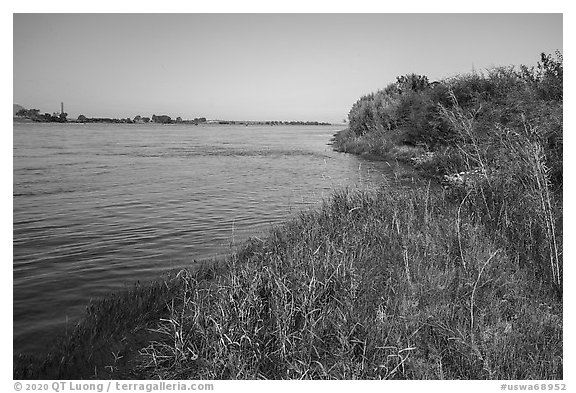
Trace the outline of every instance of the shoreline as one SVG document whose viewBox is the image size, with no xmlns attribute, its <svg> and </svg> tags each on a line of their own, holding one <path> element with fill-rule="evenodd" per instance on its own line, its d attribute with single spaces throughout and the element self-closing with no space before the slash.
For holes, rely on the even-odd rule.
<svg viewBox="0 0 576 393">
<path fill-rule="evenodd" d="M 236 245 L 237 251 L 223 252 L 217 255 L 194 261 L 189 267 L 167 271 L 157 278 L 143 281 L 134 282 L 125 288 L 112 292 L 101 298 L 89 302 L 86 306 L 86 311 L 77 323 L 73 330 L 88 323 L 93 318 L 100 318 L 92 313 L 102 307 L 112 307 L 107 304 L 123 298 L 139 297 L 142 290 L 146 291 L 149 288 L 155 288 L 159 286 L 174 285 L 174 277 L 182 274 L 189 275 L 199 275 L 213 279 L 218 275 L 223 275 L 227 270 L 226 266 L 231 258 L 235 258 L 244 259 L 243 255 L 250 250 L 253 245 L 266 242 L 257 237 L 252 237 L 240 244 Z M 378 161 L 396 162 L 396 171 L 402 175 L 395 178 L 396 185 L 400 187 L 400 182 L 404 182 L 409 179 L 414 184 L 415 171 L 410 172 L 411 176 L 406 176 L 406 167 L 399 167 L 396 157 L 379 157 L 368 155 L 362 155 L 362 159 Z M 40 363 L 50 362 L 55 347 L 47 347 L 44 351 L 37 353 L 14 353 L 14 360 L 23 363 L 30 361 L 36 362 L 38 358 L 44 358 Z M 61 346 L 67 347 L 71 344 L 67 342 L 76 332 L 72 332 L 70 336 L 62 333 L 55 337 L 56 347 Z M 263 235 L 267 235 L 289 224 L 295 219 L 289 219 L 285 222 L 275 225 Z M 297 216 L 316 212 L 319 207 L 308 207 L 296 214 Z M 18 372 L 26 374 L 25 367 L 15 366 L 20 368 Z M 333 189 L 332 194 L 343 191 L 339 189 Z M 332 197 L 328 197 L 321 204 L 327 203 Z M 37 365 L 42 369 L 45 365 Z M 43 374 L 42 378 L 48 376 Z"/>
<path fill-rule="evenodd" d="M 240 120 L 206 120 L 202 121 L 188 120 L 164 122 L 159 122 L 151 121 L 147 122 L 141 121 L 135 121 L 128 119 L 96 118 L 89 118 L 85 120 L 71 119 L 66 119 L 66 121 L 51 121 L 40 119 L 35 119 L 24 117 L 13 116 L 13 123 L 39 123 L 44 124 L 48 123 L 63 124 L 121 124 L 152 125 L 156 124 L 163 125 L 233 125 L 256 126 L 339 126 L 339 124 L 325 122 L 311 121 L 262 121 Z"/>
<path fill-rule="evenodd" d="M 492 370 L 497 379 L 537 377 L 541 379 L 561 378 L 562 307 L 554 304 L 546 288 L 522 285 L 523 276 L 509 276 L 513 263 L 472 219 L 462 218 L 468 225 L 457 232 L 453 224 L 458 208 L 444 190 L 418 187 L 408 191 L 386 187 L 372 194 L 337 190 L 321 207 L 300 212 L 298 216 L 272 229 L 265 239 L 250 239 L 233 254 L 201 263 L 197 268 L 173 271 L 166 276 L 108 296 L 88 305 L 86 314 L 69 336 L 61 336 L 49 353 L 38 357 L 14 355 L 14 379 L 189 379 L 292 379 L 299 378 L 424 379 L 437 378 L 439 370 L 427 353 L 440 353 L 440 345 L 450 350 L 443 357 L 445 378 L 483 379 L 490 376 L 478 363 L 477 349 L 468 346 L 493 329 L 512 342 L 520 337 L 547 347 L 531 361 L 523 358 L 510 374 L 504 372 L 513 365 L 504 359 L 505 367 Z M 509 282 L 503 298 L 514 299 L 514 305 L 537 317 L 524 327 L 509 321 L 510 303 L 494 307 L 495 297 L 502 298 L 503 276 Z M 460 264 L 446 265 L 447 255 L 458 255 L 457 238 L 477 239 L 464 247 L 479 260 L 467 261 L 479 270 L 467 270 Z M 500 344 L 482 349 L 493 360 L 513 349 Z M 553 307 L 545 310 L 526 300 L 532 297 L 544 300 Z M 412 359 L 392 356 L 407 347 L 413 348 Z M 490 267 L 481 278 L 477 273 L 488 258 Z M 470 296 L 477 314 L 474 322 L 470 321 Z M 445 338 L 459 331 L 464 335 L 451 343 Z M 539 368 L 543 361 L 551 365 L 543 375 Z M 480 277 L 482 292 L 475 294 Z M 300 362 L 307 368 L 294 368 Z M 404 369 L 397 367 L 403 358 Z M 390 331 L 387 336 L 377 332 Z M 384 363 L 384 368 L 372 367 Z"/>
</svg>

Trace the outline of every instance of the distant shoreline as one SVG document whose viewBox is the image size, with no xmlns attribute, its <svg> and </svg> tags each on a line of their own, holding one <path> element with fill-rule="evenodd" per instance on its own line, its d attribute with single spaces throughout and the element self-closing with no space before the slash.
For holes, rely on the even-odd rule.
<svg viewBox="0 0 576 393">
<path fill-rule="evenodd" d="M 248 126 L 253 125 L 282 126 L 296 126 L 300 125 L 315 126 L 329 126 L 342 125 L 333 123 L 312 121 L 257 121 L 215 120 L 211 120 L 204 122 L 187 121 L 166 123 L 158 122 L 128 122 L 121 119 L 105 119 L 83 120 L 71 119 L 64 122 L 60 122 L 40 120 L 18 117 L 13 117 L 13 123 L 53 123 L 90 124 L 160 124 L 183 125 L 200 125 L 204 124 L 209 125 L 244 125 Z"/>
</svg>

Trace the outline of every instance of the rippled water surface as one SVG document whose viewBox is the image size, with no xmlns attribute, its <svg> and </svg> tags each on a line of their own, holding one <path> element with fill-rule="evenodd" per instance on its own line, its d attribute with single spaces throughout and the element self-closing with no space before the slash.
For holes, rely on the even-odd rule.
<svg viewBox="0 0 576 393">
<path fill-rule="evenodd" d="M 129 286 L 137 280 L 155 279 L 165 271 L 191 264 L 198 260 L 229 252 L 231 246 L 251 236 L 261 236 L 273 225 L 278 224 L 301 209 L 318 204 L 338 187 L 371 187 L 383 181 L 389 170 L 387 164 L 364 161 L 354 156 L 333 152 L 327 144 L 338 127 L 320 126 L 228 126 L 32 124 L 14 124 L 13 168 L 13 237 L 14 349 L 15 353 L 43 351 L 56 334 L 77 322 L 88 302 L 118 288 Z"/>
</svg>

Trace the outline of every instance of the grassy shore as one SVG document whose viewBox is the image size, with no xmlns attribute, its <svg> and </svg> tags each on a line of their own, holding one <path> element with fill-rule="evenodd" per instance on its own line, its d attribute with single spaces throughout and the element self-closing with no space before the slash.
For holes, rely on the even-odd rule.
<svg viewBox="0 0 576 393">
<path fill-rule="evenodd" d="M 522 257 L 507 242 L 505 233 L 488 229 L 470 204 L 454 204 L 452 192 L 426 188 L 398 189 L 387 186 L 374 193 L 339 191 L 319 209 L 302 213 L 298 217 L 273 231 L 266 239 L 249 241 L 240 251 L 223 260 L 175 273 L 161 281 L 136 287 L 124 293 L 118 293 L 89 306 L 85 317 L 70 335 L 61 339 L 47 356 L 40 358 L 20 357 L 15 362 L 14 378 L 50 378 L 275 379 L 325 378 L 448 379 L 562 379 L 562 305 L 545 266 L 540 266 L 539 254 L 546 253 L 546 244 L 533 237 L 533 247 Z"/>
</svg>

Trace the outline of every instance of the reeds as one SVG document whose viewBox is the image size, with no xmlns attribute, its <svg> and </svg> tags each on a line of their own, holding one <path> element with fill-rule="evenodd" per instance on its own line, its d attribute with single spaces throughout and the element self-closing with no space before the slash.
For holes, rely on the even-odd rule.
<svg viewBox="0 0 576 393">
<path fill-rule="evenodd" d="M 562 264 L 557 227 L 562 211 L 554 201 L 555 198 L 550 189 L 550 171 L 547 166 L 547 157 L 542 146 L 546 140 L 525 118 L 521 129 L 513 129 L 496 124 L 492 130 L 479 135 L 479 122 L 475 120 L 477 113 L 466 113 L 453 96 L 453 108 L 441 108 L 442 113 L 450 122 L 459 138 L 458 148 L 464 158 L 461 168 L 463 174 L 472 174 L 465 184 L 466 194 L 461 201 L 477 207 L 475 213 L 483 223 L 508 240 L 507 248 L 519 249 L 521 235 L 525 237 L 527 233 L 519 233 L 518 228 L 523 228 L 531 237 L 528 251 L 536 263 L 532 266 L 538 275 L 545 269 L 543 263 L 549 264 L 546 275 L 550 283 L 559 294 L 562 290 Z"/>
</svg>

